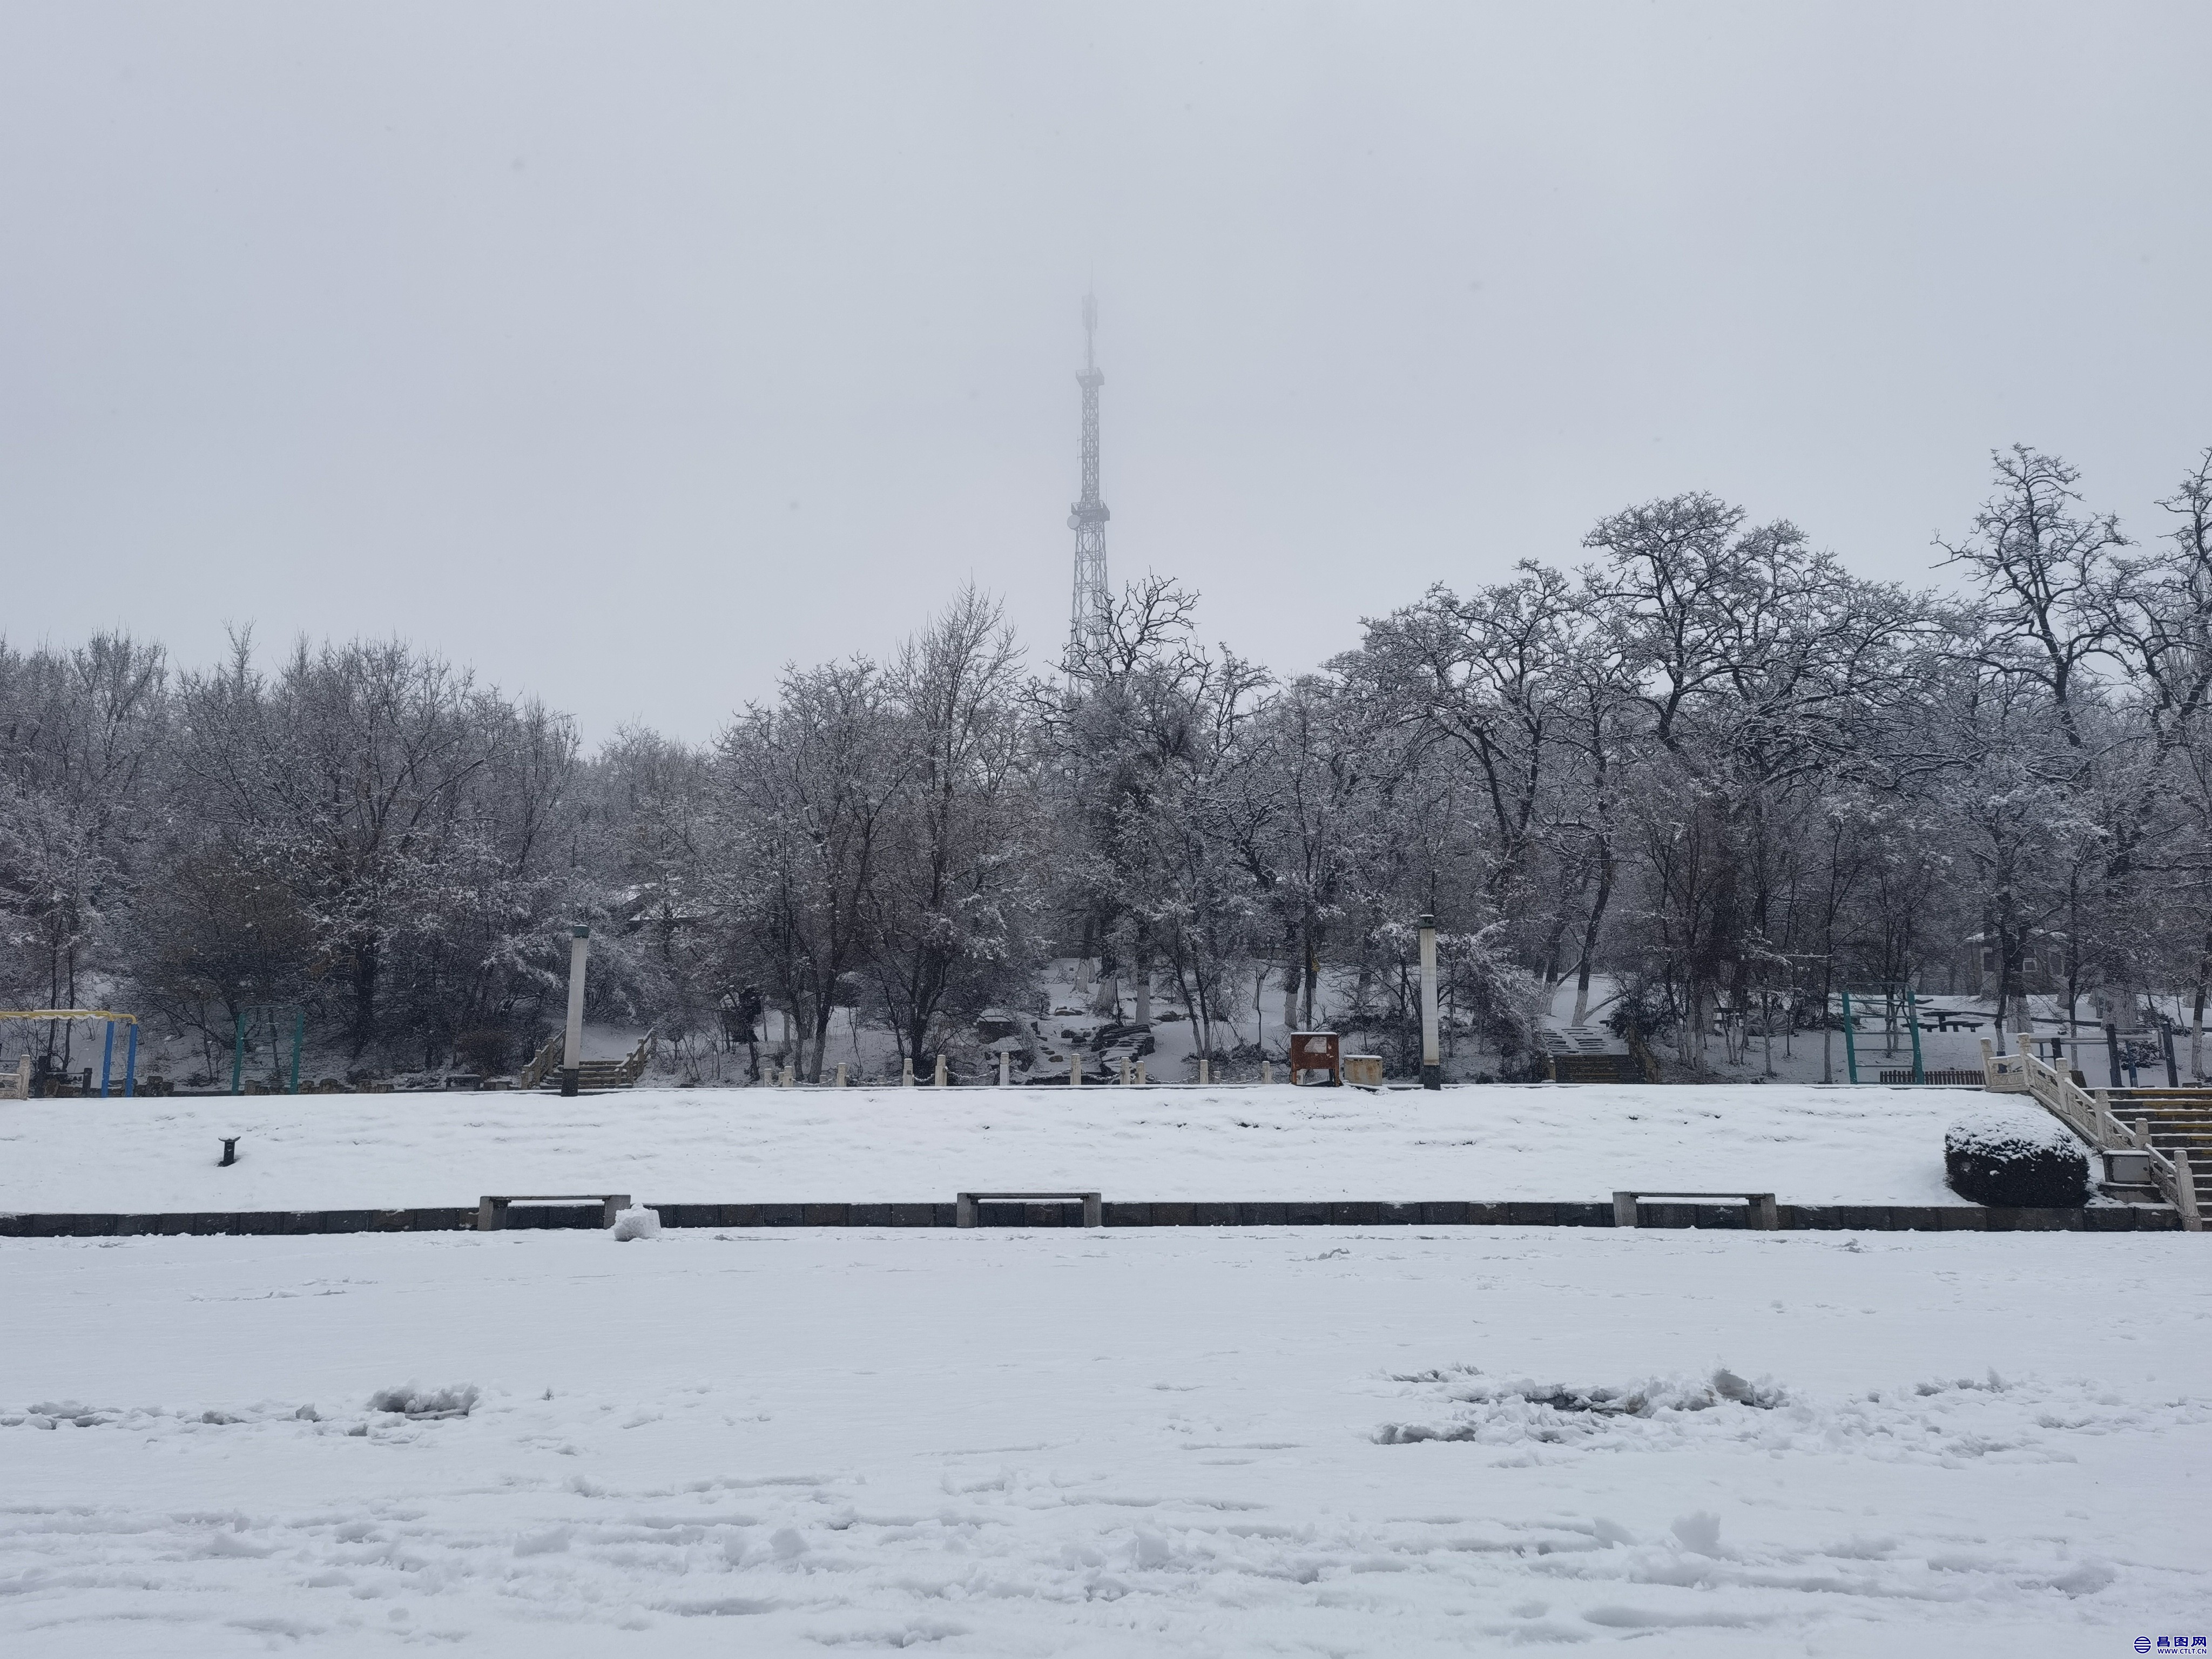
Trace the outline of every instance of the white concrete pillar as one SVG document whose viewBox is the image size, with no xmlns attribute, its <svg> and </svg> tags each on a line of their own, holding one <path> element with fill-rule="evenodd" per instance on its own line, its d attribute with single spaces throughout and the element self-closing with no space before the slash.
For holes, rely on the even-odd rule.
<svg viewBox="0 0 2212 1659">
<path fill-rule="evenodd" d="M 947 1086 L 949 1080 L 947 1058 L 941 1053 L 936 1059 L 933 1075 L 933 1086 L 941 1088 Z"/>
<path fill-rule="evenodd" d="M 1425 914 L 1419 917 L 1419 938 L 1422 1061 L 1421 1079 L 1424 1089 L 1441 1089 L 1441 1065 L 1436 943 L 1436 920 L 1433 915 Z"/>
<path fill-rule="evenodd" d="M 577 1094 L 581 1056 L 582 1026 L 590 929 L 585 925 L 573 927 L 563 1052 L 562 1095 L 572 1097 Z"/>
<path fill-rule="evenodd" d="M 913 1060 L 911 1057 L 906 1057 L 902 1063 L 901 1087 L 915 1087 L 916 1082 Z"/>
</svg>

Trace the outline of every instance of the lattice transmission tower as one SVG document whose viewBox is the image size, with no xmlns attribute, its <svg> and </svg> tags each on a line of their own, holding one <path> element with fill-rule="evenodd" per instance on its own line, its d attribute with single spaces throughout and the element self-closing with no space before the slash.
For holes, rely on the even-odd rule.
<svg viewBox="0 0 2212 1659">
<path fill-rule="evenodd" d="M 1104 643 L 1111 604 L 1105 546 L 1105 526 L 1111 514 L 1099 495 L 1100 441 L 1099 392 L 1104 379 L 1095 361 L 1096 295 L 1085 295 L 1081 310 L 1086 333 L 1086 365 L 1077 378 L 1082 391 L 1081 468 L 1083 494 L 1073 505 L 1067 525 L 1076 534 L 1070 641 L 1071 665 L 1079 664 Z"/>
</svg>

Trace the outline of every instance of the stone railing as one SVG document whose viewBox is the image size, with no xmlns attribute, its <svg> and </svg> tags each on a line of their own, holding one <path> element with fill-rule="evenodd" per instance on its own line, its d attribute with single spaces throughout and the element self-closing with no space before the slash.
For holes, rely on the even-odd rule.
<svg viewBox="0 0 2212 1659">
<path fill-rule="evenodd" d="M 2084 1090 L 2071 1076 L 2032 1053 L 2032 1034 L 2021 1032 L 2019 1038 L 2021 1067 L 2028 1093 L 2099 1153 L 2129 1151 L 2143 1156 L 2153 1186 L 2175 1209 L 2185 1231 L 2202 1231 L 2203 1224 L 2197 1206 L 2194 1171 L 2186 1149 L 2176 1148 L 2170 1152 L 2154 1146 L 2145 1121 L 2127 1124 L 2111 1111 L 2106 1091 Z"/>
</svg>

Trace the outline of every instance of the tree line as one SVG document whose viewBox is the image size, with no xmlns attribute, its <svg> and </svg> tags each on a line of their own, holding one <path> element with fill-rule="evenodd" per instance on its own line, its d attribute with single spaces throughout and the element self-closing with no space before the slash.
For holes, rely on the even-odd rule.
<svg viewBox="0 0 2212 1659">
<path fill-rule="evenodd" d="M 915 1061 L 975 1065 L 979 1014 L 1045 1007 L 1044 963 L 1083 957 L 1101 1010 L 1145 1023 L 1157 997 L 1194 1022 L 1200 1052 L 1255 1060 L 1317 1018 L 1358 1024 L 1412 1060 L 1415 918 L 1437 916 L 1460 1069 L 1524 1072 L 1539 1013 L 1557 995 L 1689 1076 L 1755 1065 L 1802 1033 L 1828 1029 L 1838 988 L 1982 989 L 2009 1025 L 2033 990 L 2083 1016 L 2139 1023 L 2153 992 L 2184 999 L 2197 1068 L 2212 948 L 2212 451 L 2185 474 L 2142 540 L 2086 504 L 2070 465 L 2019 447 L 1996 455 L 1990 495 L 1937 553 L 1956 579 L 1926 590 L 1856 577 L 1797 530 L 1696 492 L 1625 509 L 1593 526 L 1578 553 L 1366 619 L 1358 644 L 1315 673 L 1286 678 L 1200 638 L 1196 597 L 1164 577 L 1131 584 L 1084 653 L 1036 672 L 989 596 L 966 590 L 889 654 L 784 670 L 775 697 L 738 711 L 703 745 L 630 728 L 587 756 L 569 719 L 402 641 L 307 644 L 264 661 L 247 635 L 215 667 L 177 668 L 157 643 L 107 634 L 71 648 L 0 644 L 0 993 L 12 1007 L 118 1005 L 200 1040 L 213 1070 L 243 1007 L 297 1003 L 355 1070 L 513 1067 L 558 1021 L 571 923 L 594 928 L 593 1017 L 658 1028 L 679 1060 L 752 1036 L 765 1008 L 801 1076 L 820 1077 L 839 1009 Z"/>
</svg>

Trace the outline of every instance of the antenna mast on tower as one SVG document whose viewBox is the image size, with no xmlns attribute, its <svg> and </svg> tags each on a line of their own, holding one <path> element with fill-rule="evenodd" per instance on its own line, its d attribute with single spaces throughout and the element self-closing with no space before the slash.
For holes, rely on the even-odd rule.
<svg viewBox="0 0 2212 1659">
<path fill-rule="evenodd" d="M 1076 534 L 1070 642 L 1071 665 L 1078 664 L 1104 642 L 1111 602 L 1108 583 L 1104 528 L 1110 514 L 1100 497 L 1099 390 L 1104 380 L 1095 362 L 1096 298 L 1088 293 L 1083 301 L 1082 313 L 1086 333 L 1086 366 L 1077 380 L 1082 390 L 1081 498 L 1073 504 L 1068 526 Z"/>
</svg>

